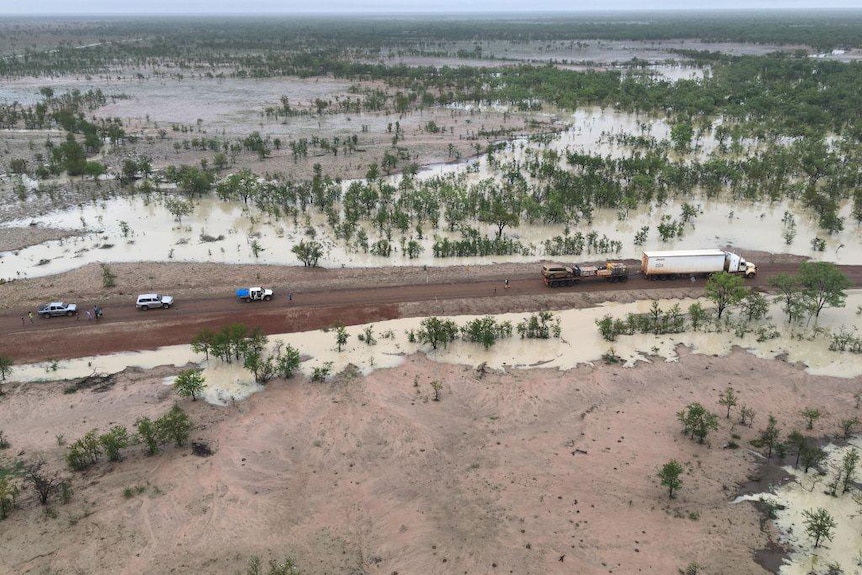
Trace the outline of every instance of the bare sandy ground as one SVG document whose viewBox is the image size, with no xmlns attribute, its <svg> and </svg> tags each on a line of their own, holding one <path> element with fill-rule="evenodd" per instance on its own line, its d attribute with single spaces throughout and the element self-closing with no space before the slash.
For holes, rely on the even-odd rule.
<svg viewBox="0 0 862 575">
<path fill-rule="evenodd" d="M 528 370 L 479 376 L 474 369 L 431 362 L 422 355 L 410 357 L 402 366 L 363 377 L 345 372 L 324 385 L 299 378 L 273 381 L 264 392 L 228 408 L 182 400 L 196 424 L 192 439 L 208 443 L 216 454 L 197 458 L 186 448 L 170 448 L 157 457 L 144 457 L 140 446 L 128 449 L 126 461 L 71 475 L 75 495 L 69 504 L 52 503 L 53 519 L 26 490 L 14 512 L 0 527 L 6 550 L 0 557 L 0 573 L 42 573 L 49 569 L 67 573 L 236 573 L 251 555 L 294 555 L 305 573 L 520 573 L 672 573 L 694 561 L 715 573 L 758 574 L 767 572 L 753 560 L 757 550 L 767 547 L 771 530 L 750 503 L 729 504 L 741 489 L 765 490 L 769 481 L 758 468 L 763 459 L 747 446 L 771 412 L 785 431 L 803 426 L 800 410 L 813 405 L 825 412 L 813 433 L 836 434 L 839 420 L 856 414 L 853 398 L 862 381 L 809 376 L 800 367 L 736 352 L 725 358 L 689 354 L 681 349 L 681 362 L 643 365 L 633 369 L 602 365 L 568 371 Z M 126 371 L 110 391 L 62 394 L 62 383 L 9 385 L 0 403 L 1 427 L 13 447 L 2 455 L 29 460 L 40 454 L 58 468 L 65 448 L 57 446 L 57 433 L 72 441 L 91 429 L 132 423 L 142 415 L 159 416 L 176 400 L 162 380 L 177 368 L 160 368 L 150 372 Z M 717 395 L 732 384 L 743 402 L 758 412 L 752 429 L 721 418 L 721 428 L 702 446 L 682 437 L 674 412 L 697 400 L 719 413 Z M 657 467 L 674 457 L 687 467 L 679 497 L 671 501 L 655 476 Z M 433 402 L 432 378 L 443 382 L 441 402 Z M 733 433 L 740 434 L 740 450 L 723 449 Z M 139 486 L 141 492 L 125 498 L 122 490 Z"/>
</svg>

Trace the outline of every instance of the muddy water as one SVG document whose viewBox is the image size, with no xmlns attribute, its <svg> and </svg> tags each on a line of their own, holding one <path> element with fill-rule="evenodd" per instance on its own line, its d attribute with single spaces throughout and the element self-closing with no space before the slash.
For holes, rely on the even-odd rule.
<svg viewBox="0 0 862 575">
<path fill-rule="evenodd" d="M 270 336 L 271 346 L 278 342 L 295 347 L 307 360 L 299 367 L 302 373 L 310 377 L 315 369 L 328 366 L 333 375 L 351 365 L 355 366 L 363 373 L 399 365 L 407 355 L 421 351 L 436 361 L 472 366 L 484 363 L 491 369 L 543 367 L 565 370 L 586 363 L 597 362 L 612 347 L 627 368 L 642 362 L 677 360 L 676 346 L 683 345 L 700 354 L 727 355 L 735 345 L 761 357 L 772 358 L 784 354 L 788 361 L 804 364 L 811 373 L 848 378 L 862 376 L 862 355 L 845 354 L 829 351 L 828 335 L 812 336 L 814 330 L 803 328 L 788 329 L 779 307 L 773 303 L 770 313 L 782 336 L 759 343 L 755 334 L 738 337 L 731 332 L 691 332 L 658 336 L 648 335 L 623 336 L 613 343 L 603 341 L 597 329 L 583 330 L 583 325 L 591 326 L 606 314 L 623 319 L 629 313 L 646 313 L 652 302 L 641 301 L 627 304 L 609 303 L 593 308 L 559 312 L 561 338 L 546 340 L 522 340 L 518 336 L 500 341 L 488 350 L 477 344 L 459 340 L 438 351 L 408 340 L 408 331 L 418 329 L 421 317 L 373 323 L 374 346 L 358 340 L 366 326 L 348 326 L 349 340 L 341 353 L 336 349 L 334 333 L 319 331 Z M 170 364 L 180 367 L 192 363 L 202 365 L 208 385 L 204 398 L 211 403 L 223 405 L 261 390 L 247 371 L 236 365 L 224 365 L 192 352 L 189 345 L 181 345 L 137 353 L 123 353 L 64 361 L 54 365 L 48 363 L 16 366 L 11 376 L 12 381 L 35 381 L 75 378 L 94 373 L 115 373 L 131 366 L 146 368 Z M 849 293 L 846 308 L 824 310 L 819 322 L 821 328 L 835 330 L 842 328 L 859 331 L 862 327 L 862 317 L 854 312 L 862 303 L 861 290 Z M 498 321 L 509 321 L 516 325 L 530 314 L 517 313 L 497 316 Z M 667 310 L 676 302 L 685 310 L 694 300 L 660 301 L 662 309 Z M 465 325 L 473 316 L 451 317 L 459 325 Z"/>
<path fill-rule="evenodd" d="M 233 263 L 299 264 L 290 249 L 306 236 L 289 220 L 276 220 L 238 202 L 223 202 L 209 197 L 198 202 L 194 214 L 176 223 L 161 204 L 140 198 L 110 200 L 32 219 L 7 222 L 5 226 L 25 226 L 33 222 L 47 227 L 72 229 L 91 233 L 68 240 L 48 242 L 11 253 L 0 253 L 0 278 L 36 277 L 62 272 L 93 262 L 164 261 L 205 261 Z M 731 246 L 745 256 L 746 250 L 799 254 L 844 264 L 862 264 L 862 227 L 849 223 L 850 205 L 842 206 L 841 215 L 849 219 L 845 231 L 827 238 L 800 205 L 787 201 L 768 204 L 741 202 L 730 205 L 722 201 L 692 199 L 701 212 L 681 237 L 662 243 L 655 230 L 664 215 L 679 220 L 682 212 L 681 201 L 671 200 L 660 206 L 644 206 L 621 217 L 616 210 L 596 210 L 591 225 L 580 221 L 570 232 L 595 233 L 622 242 L 622 250 L 610 257 L 639 258 L 643 249 L 686 249 Z M 424 228 L 421 240 L 413 229 L 402 237 L 406 240 L 416 239 L 425 249 L 418 258 L 408 259 L 396 248 L 392 258 L 383 258 L 351 250 L 335 239 L 321 214 L 311 214 L 311 223 L 326 251 L 319 264 L 326 267 L 368 267 L 394 265 L 454 265 L 535 260 L 544 256 L 542 241 L 564 234 L 564 226 L 522 226 L 505 230 L 507 236 L 517 239 L 530 248 L 531 256 L 433 259 L 433 235 L 458 238 L 458 234 Z M 562 152 L 568 149 L 619 157 L 626 151 L 611 142 L 610 133 L 637 133 L 663 140 L 669 136 L 669 125 L 663 120 L 595 108 L 579 110 L 569 118 L 570 127 L 544 146 L 517 139 L 496 155 L 500 161 L 524 161 L 529 150 L 553 149 Z M 458 165 L 440 165 L 421 172 L 419 179 L 462 174 L 467 185 L 486 177 L 498 177 L 486 156 Z M 782 222 L 785 212 L 795 214 L 796 236 L 788 246 L 784 241 Z M 635 233 L 645 225 L 651 228 L 646 244 L 640 247 L 633 244 Z M 826 239 L 825 252 L 811 252 L 811 240 L 817 236 Z M 708 134 L 702 141 L 703 153 L 715 144 Z M 373 244 L 379 236 L 368 224 L 364 225 Z M 492 236 L 496 229 L 476 223 L 479 230 Z M 225 239 L 210 243 L 201 241 L 202 234 Z M 605 256 L 584 254 L 579 260 L 600 259 Z M 255 254 L 253 248 L 255 240 L 262 250 Z M 397 234 L 393 238 L 396 247 L 402 239 Z"/>
<path fill-rule="evenodd" d="M 782 575 L 806 575 L 813 572 L 821 573 L 829 563 L 838 563 L 845 573 L 858 573 L 859 561 L 862 556 L 859 541 L 862 534 L 862 516 L 858 512 L 858 504 L 853 500 L 852 493 L 842 494 L 835 498 L 828 494 L 826 486 L 832 477 L 832 473 L 823 478 L 813 470 L 806 474 L 787 465 L 784 470 L 794 478 L 775 492 L 746 496 L 739 500 L 767 500 L 783 505 L 784 509 L 777 510 L 775 523 L 781 533 L 780 541 L 793 549 L 789 564 L 784 564 L 778 572 Z M 823 541 L 820 547 L 814 550 L 813 539 L 806 534 L 803 511 L 825 508 L 837 523 L 832 541 Z M 839 468 L 844 455 L 852 448 L 862 451 L 862 439 L 858 436 L 849 440 L 849 445 L 840 447 L 831 444 L 825 448 L 828 458 L 823 467 L 827 469 Z M 860 471 L 857 464 L 856 475 Z"/>
</svg>

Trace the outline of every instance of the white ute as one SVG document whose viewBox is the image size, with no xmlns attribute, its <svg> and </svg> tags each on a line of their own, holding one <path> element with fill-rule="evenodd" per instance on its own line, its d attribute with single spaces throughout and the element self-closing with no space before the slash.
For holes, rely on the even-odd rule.
<svg viewBox="0 0 862 575">
<path fill-rule="evenodd" d="M 161 295 L 152 293 L 150 294 L 142 294 L 138 296 L 136 303 L 137 308 L 142 311 L 146 311 L 152 308 L 170 308 L 174 302 L 174 298 L 171 296 Z"/>
</svg>

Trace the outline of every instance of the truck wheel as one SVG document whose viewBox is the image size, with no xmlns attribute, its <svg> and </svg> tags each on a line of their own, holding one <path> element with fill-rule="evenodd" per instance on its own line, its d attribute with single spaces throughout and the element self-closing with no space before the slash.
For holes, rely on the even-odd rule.
<svg viewBox="0 0 862 575">
<path fill-rule="evenodd" d="M 74 315 L 74 312 L 72 311 L 68 311 L 67 310 L 66 314 L 69 318 L 70 317 Z"/>
<path fill-rule="evenodd" d="M 245 297 L 244 299 L 245 303 L 249 303 L 251 302 L 251 298 L 249 297 Z"/>
<path fill-rule="evenodd" d="M 271 296 L 268 295 L 263 297 L 264 301 L 270 301 L 271 297 Z"/>
<path fill-rule="evenodd" d="M 140 309 L 143 311 L 148 311 L 149 307 L 146 305 L 142 305 Z"/>
<path fill-rule="evenodd" d="M 164 303 L 163 302 L 162 306 L 164 309 L 168 309 L 170 306 L 170 304 Z"/>
</svg>

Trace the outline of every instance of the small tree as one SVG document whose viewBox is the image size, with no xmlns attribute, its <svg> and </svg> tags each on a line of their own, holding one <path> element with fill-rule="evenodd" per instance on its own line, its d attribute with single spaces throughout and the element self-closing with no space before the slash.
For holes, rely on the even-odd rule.
<svg viewBox="0 0 862 575">
<path fill-rule="evenodd" d="M 336 341 L 337 351 L 340 352 L 342 351 L 343 347 L 347 342 L 349 338 L 349 335 L 344 325 L 336 325 Z"/>
<path fill-rule="evenodd" d="M 18 486 L 12 482 L 12 478 L 8 475 L 0 475 L 0 520 L 6 519 L 14 507 L 14 503 L 19 491 Z"/>
<path fill-rule="evenodd" d="M 46 505 L 51 494 L 57 490 L 62 481 L 58 477 L 56 473 L 51 474 L 44 470 L 45 461 L 40 459 L 25 466 L 23 472 L 23 480 L 34 487 L 41 505 Z"/>
<path fill-rule="evenodd" d="M 818 317 L 824 307 L 845 307 L 846 295 L 844 291 L 852 286 L 850 279 L 833 264 L 828 262 L 821 262 L 807 261 L 800 264 L 798 277 L 802 290 L 804 305 L 809 312 Z"/>
<path fill-rule="evenodd" d="M 157 425 L 148 417 L 142 417 L 137 420 L 135 425 L 140 439 L 146 446 L 148 455 L 154 455 L 158 453 L 160 441 L 160 431 Z"/>
<path fill-rule="evenodd" d="M 498 323 L 494 317 L 490 316 L 485 316 L 487 317 L 474 319 L 461 328 L 462 337 L 465 341 L 481 343 L 486 350 L 493 346 L 498 339 L 511 337 L 512 333 L 512 324 L 507 321 Z"/>
<path fill-rule="evenodd" d="M 690 433 L 692 438 L 697 438 L 699 443 L 703 443 L 709 432 L 709 431 L 718 429 L 718 419 L 716 415 L 708 411 L 699 403 L 696 402 L 688 405 L 684 410 L 677 413 L 678 418 L 683 424 L 684 428 L 683 432 L 687 434 Z"/>
<path fill-rule="evenodd" d="M 291 250 L 304 265 L 306 267 L 316 267 L 323 254 L 323 247 L 319 242 L 312 240 L 308 241 L 302 240 L 298 244 L 293 246 Z"/>
<path fill-rule="evenodd" d="M 842 460 L 843 480 L 842 493 L 847 493 L 851 488 L 855 477 L 856 469 L 860 459 L 860 452 L 855 448 L 851 448 L 845 455 Z"/>
<path fill-rule="evenodd" d="M 209 355 L 211 350 L 214 337 L 214 333 L 210 329 L 205 329 L 196 335 L 195 335 L 191 342 L 192 351 L 196 353 L 204 353 L 206 357 L 206 360 L 209 360 Z"/>
<path fill-rule="evenodd" d="M 821 413 L 818 409 L 814 408 L 805 408 L 800 414 L 805 418 L 806 422 L 806 430 L 812 430 L 815 421 L 821 417 Z"/>
<path fill-rule="evenodd" d="M 193 425 L 186 413 L 176 404 L 170 410 L 155 422 L 155 426 L 158 431 L 158 438 L 163 441 L 172 440 L 177 447 L 182 447 L 187 441 Z"/>
<path fill-rule="evenodd" d="M 286 345 L 283 351 L 280 347 L 276 349 L 276 371 L 281 377 L 287 379 L 291 377 L 300 364 L 301 358 L 299 351 L 290 345 Z"/>
<path fill-rule="evenodd" d="M 169 198 L 164 201 L 165 208 L 169 211 L 176 221 L 181 223 L 183 217 L 190 215 L 193 211 L 193 206 L 192 202 L 174 198 Z"/>
<path fill-rule="evenodd" d="M 738 402 L 738 398 L 732 388 L 733 387 L 727 387 L 724 393 L 721 394 L 718 403 L 723 406 L 727 408 L 726 414 L 726 418 L 729 419 L 730 415 L 731 408 L 735 407 Z"/>
<path fill-rule="evenodd" d="M 770 285 L 778 290 L 780 297 L 784 303 L 784 311 L 788 318 L 788 322 L 792 323 L 800 317 L 803 309 L 802 290 L 798 277 L 783 273 L 778 273 L 769 280 Z"/>
<path fill-rule="evenodd" d="M 765 318 L 769 310 L 769 304 L 765 297 L 759 292 L 752 290 L 748 290 L 748 292 L 741 302 L 742 308 L 742 313 L 748 321 L 755 321 Z"/>
<path fill-rule="evenodd" d="M 825 508 L 819 508 L 813 511 L 809 510 L 803 511 L 803 522 L 809 536 L 813 538 L 815 542 L 814 547 L 818 548 L 822 539 L 832 540 L 837 524 Z"/>
<path fill-rule="evenodd" d="M 0 354 L 0 381 L 5 381 L 8 375 L 12 372 L 12 368 L 14 361 L 10 356 Z"/>
<path fill-rule="evenodd" d="M 740 424 L 745 425 L 751 427 L 754 417 L 756 414 L 755 410 L 744 405 L 740 408 Z"/>
<path fill-rule="evenodd" d="M 205 380 L 201 370 L 195 368 L 182 371 L 175 379 L 174 387 L 178 395 L 182 397 L 191 397 L 193 401 L 196 401 L 198 395 L 200 395 L 205 386 Z"/>
<path fill-rule="evenodd" d="M 786 443 L 794 449 L 796 454 L 796 460 L 795 458 L 794 468 L 798 467 L 801 455 L 807 443 L 806 439 L 799 430 L 793 430 L 788 435 Z"/>
<path fill-rule="evenodd" d="M 780 434 L 780 430 L 777 426 L 777 421 L 775 417 L 770 414 L 768 420 L 768 425 L 760 434 L 760 440 L 763 446 L 767 448 L 767 459 L 771 459 L 772 452 L 776 445 L 777 445 Z"/>
<path fill-rule="evenodd" d="M 698 301 L 690 305 L 688 309 L 689 320 L 694 331 L 697 331 L 701 325 L 705 323 L 708 319 L 708 313 Z"/>
<path fill-rule="evenodd" d="M 433 349 L 436 350 L 440 344 L 445 348 L 450 343 L 455 340 L 459 332 L 457 324 L 450 320 L 442 320 L 433 316 L 424 319 L 420 322 L 420 326 L 416 333 L 417 340 L 422 343 L 430 343 Z"/>
<path fill-rule="evenodd" d="M 743 284 L 743 277 L 735 275 L 723 271 L 711 276 L 707 282 L 705 289 L 705 294 L 716 306 L 717 319 L 720 320 L 727 307 L 737 304 L 746 296 L 747 291 Z"/>
<path fill-rule="evenodd" d="M 810 468 L 818 465 L 827 456 L 824 450 L 816 446 L 810 445 L 804 445 L 800 454 L 800 462 L 801 462 L 805 473 L 807 474 Z"/>
<path fill-rule="evenodd" d="M 844 440 L 848 439 L 853 432 L 854 428 L 859 424 L 859 417 L 855 417 L 851 418 L 842 420 L 840 424 L 842 429 Z"/>
<path fill-rule="evenodd" d="M 126 427 L 117 425 L 113 427 L 110 431 L 99 436 L 99 440 L 109 461 L 120 461 L 121 457 L 120 450 L 128 446 L 129 440 L 129 436 Z"/>
<path fill-rule="evenodd" d="M 661 485 L 668 488 L 669 499 L 674 497 L 674 492 L 682 487 L 682 481 L 681 476 L 684 470 L 681 464 L 677 460 L 673 459 L 662 466 L 657 473 L 661 481 Z"/>
<path fill-rule="evenodd" d="M 440 391 L 442 390 L 442 386 L 441 382 L 434 380 L 436 381 L 429 382 L 434 391 L 434 396 L 433 401 L 440 401 Z"/>
</svg>

